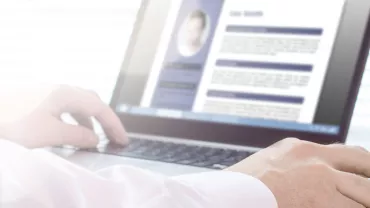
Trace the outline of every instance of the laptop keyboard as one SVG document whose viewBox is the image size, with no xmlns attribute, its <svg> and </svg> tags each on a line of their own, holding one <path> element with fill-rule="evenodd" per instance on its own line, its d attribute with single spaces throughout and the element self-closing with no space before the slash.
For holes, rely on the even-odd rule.
<svg viewBox="0 0 370 208">
<path fill-rule="evenodd" d="M 252 152 L 235 150 L 214 148 L 201 146 L 190 145 L 168 142 L 151 140 L 135 138 L 131 138 L 129 146 L 123 147 L 109 143 L 101 145 L 94 149 L 88 149 L 87 151 L 127 157 L 141 159 L 157 161 L 192 166 L 215 169 L 223 169 L 239 162 L 253 154 Z"/>
</svg>

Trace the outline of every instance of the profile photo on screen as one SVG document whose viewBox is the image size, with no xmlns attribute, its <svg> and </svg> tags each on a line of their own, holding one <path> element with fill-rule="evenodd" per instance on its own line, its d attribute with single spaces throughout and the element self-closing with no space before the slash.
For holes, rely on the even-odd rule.
<svg viewBox="0 0 370 208">
<path fill-rule="evenodd" d="M 193 11 L 186 17 L 184 22 L 181 27 L 178 36 L 178 48 L 181 55 L 185 57 L 190 57 L 196 55 L 202 48 L 208 37 L 210 29 L 210 19 L 208 15 L 202 10 L 198 9 L 198 10 Z"/>
</svg>

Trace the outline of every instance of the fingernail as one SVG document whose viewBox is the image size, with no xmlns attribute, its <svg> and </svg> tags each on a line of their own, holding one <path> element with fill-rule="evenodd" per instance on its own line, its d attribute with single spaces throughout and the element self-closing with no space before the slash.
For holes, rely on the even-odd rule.
<svg viewBox="0 0 370 208">
<path fill-rule="evenodd" d="M 120 145 L 124 146 L 128 145 L 129 142 L 127 138 L 126 137 L 124 138 L 116 139 L 116 142 Z"/>
<path fill-rule="evenodd" d="M 126 146 L 128 145 L 129 141 L 127 137 L 126 136 L 122 137 L 121 135 L 121 137 L 116 139 L 116 141 L 119 145 Z"/>
</svg>

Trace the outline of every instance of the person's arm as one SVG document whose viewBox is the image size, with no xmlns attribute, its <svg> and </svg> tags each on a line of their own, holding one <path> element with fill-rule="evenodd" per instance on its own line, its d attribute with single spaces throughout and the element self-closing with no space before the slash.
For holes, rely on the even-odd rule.
<svg viewBox="0 0 370 208">
<path fill-rule="evenodd" d="M 94 132 L 92 118 L 95 118 L 102 126 L 110 140 L 116 143 L 125 145 L 128 142 L 125 131 L 119 119 L 110 107 L 106 104 L 93 92 L 83 90 L 79 88 L 67 86 L 59 86 L 35 85 L 27 85 L 6 87 L 0 88 L 0 137 L 5 138 L 11 141 L 27 147 L 33 148 L 58 145 L 71 145 L 79 147 L 93 147 L 97 145 L 98 141 L 98 137 Z M 67 124 L 62 121 L 61 116 L 66 113 L 70 114 L 80 125 L 73 125 Z"/>
<path fill-rule="evenodd" d="M 22 208 L 26 207 L 49 208 L 101 208 L 105 207 L 114 208 L 225 208 L 229 207 L 236 208 L 277 208 L 277 204 L 271 191 L 259 180 L 241 173 L 236 173 L 225 171 L 221 171 L 182 176 L 169 178 L 146 171 L 130 167 L 118 166 L 93 173 L 74 165 L 43 150 L 28 150 L 14 144 L 0 140 L 1 187 L 0 206 L 6 208 Z"/>
</svg>

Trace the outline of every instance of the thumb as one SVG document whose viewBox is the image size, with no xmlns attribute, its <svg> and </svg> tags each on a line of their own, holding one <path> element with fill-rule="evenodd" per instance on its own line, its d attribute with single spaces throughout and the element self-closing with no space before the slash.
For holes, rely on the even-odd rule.
<svg viewBox="0 0 370 208">
<path fill-rule="evenodd" d="M 96 134 L 91 130 L 83 126 L 69 125 L 70 124 L 61 123 L 59 129 L 60 130 L 59 139 L 62 144 L 66 144 L 82 148 L 89 148 L 97 146 L 99 142 L 99 140 Z"/>
</svg>

